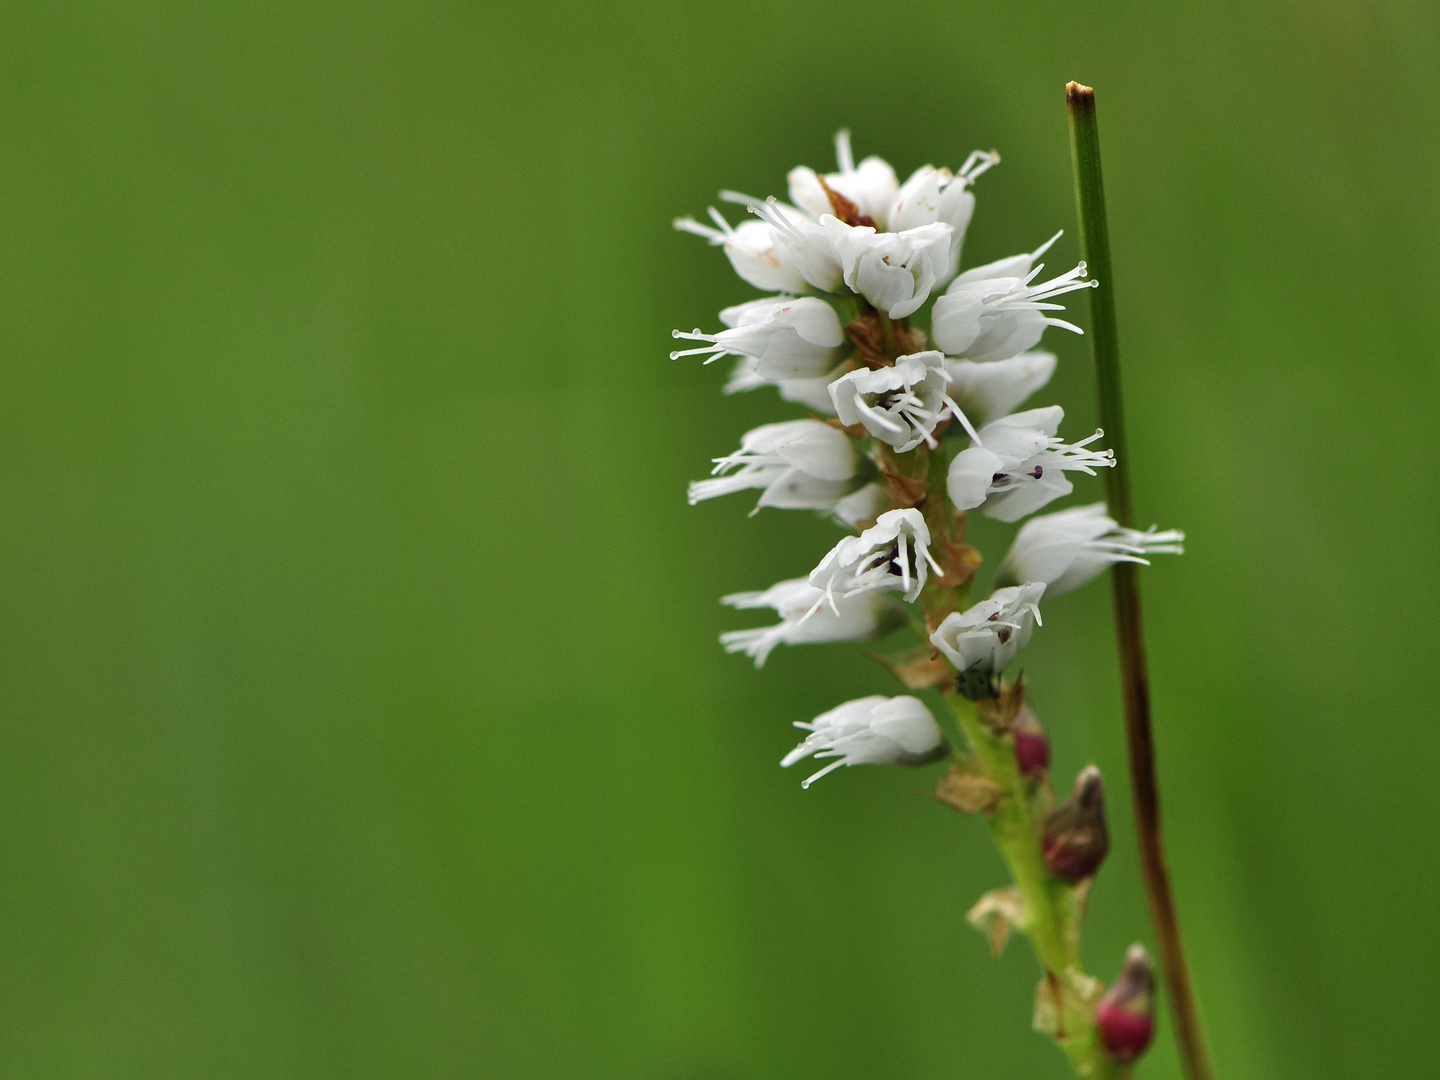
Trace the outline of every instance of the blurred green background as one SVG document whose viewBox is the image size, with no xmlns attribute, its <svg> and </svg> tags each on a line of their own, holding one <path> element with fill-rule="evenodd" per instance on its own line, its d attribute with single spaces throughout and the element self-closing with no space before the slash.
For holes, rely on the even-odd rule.
<svg viewBox="0 0 1440 1080">
<path fill-rule="evenodd" d="M 1062 84 L 1074 77 L 1098 87 L 1140 516 L 1189 531 L 1191 550 L 1144 575 L 1173 876 L 1222 1078 L 1429 1076 L 1440 975 L 1435 628 L 1437 263 L 1437 6 L 1419 3 L 617 5 L 8 3 L 0 13 L 0 917 L 0 1077 L 983 1078 L 1065 1077 L 1063 1059 L 1028 1027 L 1035 966 L 1023 942 L 996 963 L 962 915 L 1004 872 L 981 826 L 918 796 L 930 774 L 847 769 L 807 792 L 776 766 L 800 718 L 891 685 L 852 645 L 780 651 L 761 673 L 717 648 L 717 632 L 756 623 L 715 600 L 805 571 L 837 534 L 805 513 L 746 516 L 743 496 L 687 509 L 683 486 L 751 425 L 793 415 L 768 392 L 722 399 L 723 368 L 667 361 L 671 327 L 714 326 L 717 308 L 751 296 L 715 251 L 669 227 L 726 188 L 778 194 L 792 164 L 830 165 L 836 127 L 907 172 L 995 146 L 1006 160 L 981 181 L 967 264 L 1030 248 L 1064 225 L 1052 266 L 1076 258 Z M 1107 980 L 1145 924 L 1130 818 L 1104 585 L 1054 602 L 1025 664 L 1064 778 L 1092 759 L 1110 775 L 1116 850 L 1094 892 L 1087 963 Z M 1051 332 L 1070 432 L 1094 421 L 1085 344 Z M 1167 1027 L 1139 1076 L 1177 1076 Z M 979 529 L 993 562 L 1008 530 Z"/>
</svg>

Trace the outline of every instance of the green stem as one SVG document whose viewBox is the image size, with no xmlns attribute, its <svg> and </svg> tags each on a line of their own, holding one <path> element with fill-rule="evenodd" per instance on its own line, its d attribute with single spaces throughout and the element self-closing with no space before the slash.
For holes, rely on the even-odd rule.
<svg viewBox="0 0 1440 1080">
<path fill-rule="evenodd" d="M 1188 971 L 1163 846 L 1138 580 L 1133 563 L 1117 563 L 1113 570 L 1115 614 L 1130 770 L 1142 868 L 1186 1080 L 1212 1080 L 1213 1071 Z M 1122 526 L 1133 527 L 1120 375 L 1117 326 L 1094 91 L 1073 81 L 1066 86 L 1082 257 L 1100 286 L 1089 290 L 1090 338 L 1097 382 L 1099 419 L 1116 459 L 1115 466 L 1106 470 L 1105 485 L 1109 514 Z"/>
<path fill-rule="evenodd" d="M 1024 905 L 1023 930 L 1029 938 L 1051 986 L 1060 1000 L 1060 1027 L 1054 1036 L 1078 1075 L 1089 1080 L 1125 1080 L 1130 1073 L 1105 1050 L 1094 1024 L 1094 1001 L 1076 994 L 1072 980 L 1086 983 L 1079 953 L 1079 912 L 1075 888 L 1049 874 L 1041 848 L 1041 822 L 1034 793 L 1018 767 L 1012 741 L 992 733 L 980 717 L 975 704 L 956 693 L 946 693 L 946 699 L 973 752 L 973 764 L 1004 793 L 987 816 L 991 832 L 1009 868 Z"/>
<path fill-rule="evenodd" d="M 993 735 L 980 720 L 974 704 L 955 692 L 945 696 L 984 776 L 1001 787 L 1005 794 L 989 816 L 989 826 L 1025 903 L 1025 930 L 1047 975 L 1062 976 L 1071 967 L 1079 968 L 1078 941 L 1069 889 L 1049 874 L 1040 849 L 1040 828 L 1032 813 L 1030 792 L 1017 764 L 1012 743 Z"/>
</svg>

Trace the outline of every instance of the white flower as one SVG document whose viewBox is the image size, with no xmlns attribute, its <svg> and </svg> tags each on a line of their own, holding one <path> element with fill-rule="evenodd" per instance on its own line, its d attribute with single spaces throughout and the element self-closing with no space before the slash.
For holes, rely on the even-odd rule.
<svg viewBox="0 0 1440 1080">
<path fill-rule="evenodd" d="M 1074 490 L 1064 472 L 1079 471 L 1095 476 L 1094 468 L 1113 466 L 1113 451 L 1091 451 L 1083 448 L 1103 436 L 1102 430 L 1076 444 L 1066 444 L 1055 435 L 1064 414 L 1059 405 L 1013 414 L 987 424 L 979 432 L 978 442 L 954 457 L 948 470 L 947 487 L 951 500 L 958 511 L 981 507 L 986 516 L 1005 522 L 1014 522 Z"/>
<path fill-rule="evenodd" d="M 791 379 L 768 379 L 758 374 L 757 369 L 760 361 L 752 357 L 742 357 L 736 365 L 723 389 L 723 393 L 728 394 L 743 392 L 770 385 L 776 386 L 782 400 L 804 405 L 817 414 L 834 415 L 834 407 L 829 392 L 829 384 L 849 369 L 843 364 L 834 370 L 815 378 Z"/>
<path fill-rule="evenodd" d="M 714 460 L 713 479 L 694 482 L 689 487 L 690 504 L 753 487 L 765 489 L 754 511 L 763 506 L 797 509 L 828 509 L 851 490 L 860 458 L 845 434 L 818 420 L 808 419 L 760 426 L 743 435 L 739 452 Z"/>
<path fill-rule="evenodd" d="M 1107 515 L 1103 502 L 1033 518 L 1020 529 L 1000 569 L 1001 575 L 1017 581 L 1037 581 L 1046 583 L 1046 595 L 1052 597 L 1085 585 L 1114 563 L 1125 561 L 1149 565 L 1145 555 L 1152 553 L 1183 553 L 1184 533 L 1178 530 L 1159 531 L 1153 526 L 1147 531 L 1123 528 Z"/>
<path fill-rule="evenodd" d="M 919 510 L 909 508 L 882 513 L 874 525 L 857 536 L 844 538 L 829 552 L 809 576 L 809 583 L 823 592 L 822 600 L 838 613 L 837 602 L 864 592 L 901 591 L 906 602 L 914 602 L 927 580 L 927 564 L 942 572 L 928 551 L 929 531 Z"/>
<path fill-rule="evenodd" d="M 864 523 L 874 523 L 883 512 L 891 506 L 892 500 L 884 484 L 877 481 L 872 481 L 839 501 L 833 509 L 833 517 L 857 530 Z"/>
<path fill-rule="evenodd" d="M 973 428 L 946 392 L 948 380 L 943 355 L 935 350 L 900 357 L 893 366 L 876 369 L 858 369 L 840 377 L 830 384 L 829 391 L 838 417 L 846 427 L 861 424 L 872 435 L 894 447 L 897 452 L 906 452 L 925 442 L 932 447 L 937 444 L 932 432 L 949 411 L 953 413 L 973 436 Z"/>
<path fill-rule="evenodd" d="M 990 677 L 999 675 L 1030 640 L 1034 627 L 1042 622 L 1037 604 L 1047 589 L 1044 583 L 1031 582 L 998 590 L 989 598 L 964 611 L 950 614 L 931 635 L 930 641 L 951 663 L 961 675 L 963 686 L 977 676 L 987 684 Z"/>
<path fill-rule="evenodd" d="M 906 317 L 922 306 L 946 274 L 954 230 L 947 224 L 937 222 L 900 232 L 878 232 L 867 227 L 854 227 L 835 235 L 834 249 L 842 267 L 844 283 L 894 319 Z"/>
<path fill-rule="evenodd" d="M 692 332 L 672 331 L 672 337 L 710 343 L 704 347 L 670 352 L 671 359 L 692 355 L 708 355 L 705 364 L 725 355 L 749 356 L 757 359 L 756 373 L 765 379 L 775 380 L 819 377 L 835 367 L 844 338 L 844 330 L 833 308 L 823 300 L 813 297 L 771 297 L 727 308 L 720 313 L 721 322 L 728 328 L 715 335 L 706 334 L 697 329 Z"/>
<path fill-rule="evenodd" d="M 867 157 L 856 168 L 851 148 L 849 131 L 841 129 L 834 138 L 840 172 L 825 174 L 823 185 L 814 170 L 803 166 L 793 169 L 788 176 L 789 193 L 793 203 L 816 219 L 835 212 L 824 185 L 855 204 L 860 215 L 870 218 L 879 230 L 887 229 L 887 216 L 898 189 L 896 174 L 891 166 L 878 156 Z"/>
<path fill-rule="evenodd" d="M 972 153 L 958 174 L 928 165 L 916 170 L 899 190 L 888 216 L 888 225 L 892 230 L 901 231 L 937 222 L 948 224 L 953 229 L 952 241 L 943 281 L 953 278 L 958 268 L 963 240 L 974 210 L 975 198 L 970 188 L 976 178 L 999 161 L 999 154 L 976 152 Z"/>
<path fill-rule="evenodd" d="M 1016 256 L 966 271 L 953 281 L 933 309 L 931 335 L 938 347 L 950 355 L 964 355 L 975 361 L 999 360 L 1014 356 L 1038 344 L 1046 326 L 1058 326 L 1080 334 L 1084 332 L 1069 322 L 1045 315 L 1046 311 L 1063 310 L 1063 305 L 1044 302 L 1053 297 L 1099 284 L 1085 279 L 1086 268 L 1083 262 L 1065 274 L 1040 284 L 1030 284 L 1043 271 L 1043 264 L 1030 268 L 1033 261 L 1058 239 L 1059 233 L 1035 252 Z"/>
<path fill-rule="evenodd" d="M 762 667 L 775 645 L 863 641 L 878 636 L 904 620 L 899 606 L 881 593 L 868 592 L 840 601 L 834 611 L 823 605 L 823 594 L 802 578 L 783 581 L 762 592 L 739 593 L 724 597 L 722 603 L 740 609 L 771 607 L 778 613 L 783 621 L 775 626 L 723 633 L 719 639 L 729 653 L 742 651 L 754 659 L 756 668 Z"/>
<path fill-rule="evenodd" d="M 804 282 L 823 292 L 837 292 L 844 279 L 844 271 L 837 249 L 840 239 L 857 230 L 828 213 L 814 221 L 798 210 L 771 197 L 761 202 L 735 192 L 722 192 L 720 196 L 728 201 L 743 202 L 748 211 L 758 216 L 770 231 L 774 256 L 780 265 L 802 278 Z M 787 288 L 794 293 L 804 289 Z"/>
<path fill-rule="evenodd" d="M 811 723 L 796 722 L 795 726 L 812 733 L 783 759 L 780 765 L 787 767 L 808 756 L 837 759 L 803 781 L 805 788 L 840 766 L 865 764 L 922 765 L 944 756 L 945 737 L 928 709 L 920 700 L 909 696 L 891 698 L 874 695 L 851 701 L 818 716 Z"/>
<path fill-rule="evenodd" d="M 981 363 L 968 360 L 946 360 L 945 369 L 950 378 L 948 391 L 951 397 L 969 413 L 978 414 L 990 421 L 1006 415 L 1049 381 L 1056 367 L 1057 359 L 1053 353 L 1037 351 L 1024 353 L 1006 360 Z"/>
<path fill-rule="evenodd" d="M 807 281 L 798 271 L 781 261 L 770 227 L 762 221 L 747 221 L 733 228 L 715 208 L 711 207 L 707 212 L 718 228 L 707 227 L 690 217 L 678 218 L 673 223 L 676 229 L 707 238 L 712 246 L 722 246 L 734 269 L 743 280 L 767 292 L 799 293 L 806 291 Z"/>
</svg>

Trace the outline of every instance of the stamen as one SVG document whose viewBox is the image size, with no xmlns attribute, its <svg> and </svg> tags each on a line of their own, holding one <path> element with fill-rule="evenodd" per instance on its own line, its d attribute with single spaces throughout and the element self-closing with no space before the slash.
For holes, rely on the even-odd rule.
<svg viewBox="0 0 1440 1080">
<path fill-rule="evenodd" d="M 1000 163 L 1001 159 L 1000 155 L 996 151 L 984 152 L 976 150 L 971 152 L 956 176 L 970 183 L 989 169 Z"/>
</svg>

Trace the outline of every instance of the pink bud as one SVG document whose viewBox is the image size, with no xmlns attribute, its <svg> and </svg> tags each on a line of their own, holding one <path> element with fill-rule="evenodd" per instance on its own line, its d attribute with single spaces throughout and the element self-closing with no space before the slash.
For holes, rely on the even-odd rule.
<svg viewBox="0 0 1440 1080">
<path fill-rule="evenodd" d="M 1017 763 L 1022 774 L 1033 779 L 1045 774 L 1050 762 L 1050 747 L 1045 730 L 1027 709 L 1021 712 L 1012 729 Z"/>
<path fill-rule="evenodd" d="M 1140 1056 L 1148 1048 L 1154 1033 L 1153 1003 L 1154 975 L 1150 960 L 1144 948 L 1138 944 L 1131 947 L 1120 975 L 1097 1007 L 1096 1021 L 1102 1040 L 1110 1054 L 1121 1062 L 1129 1062 Z"/>
</svg>

